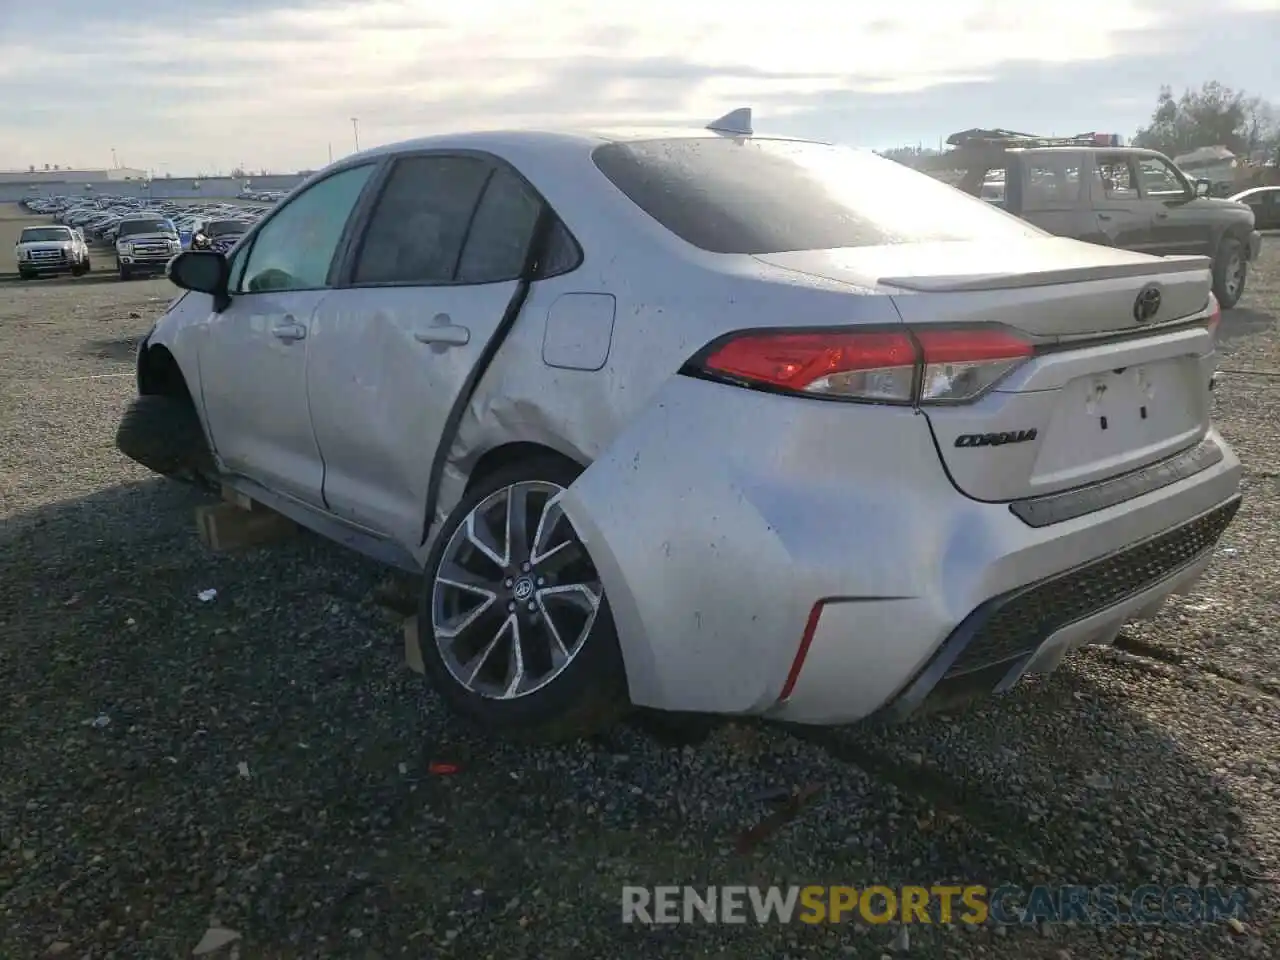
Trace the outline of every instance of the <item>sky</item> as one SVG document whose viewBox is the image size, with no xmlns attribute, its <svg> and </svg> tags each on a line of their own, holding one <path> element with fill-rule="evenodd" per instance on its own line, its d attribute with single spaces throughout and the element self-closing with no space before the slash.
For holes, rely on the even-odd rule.
<svg viewBox="0 0 1280 960">
<path fill-rule="evenodd" d="M 550 126 L 609 126 L 707 122 L 737 106 L 753 107 L 756 133 L 811 137 L 878 149 L 916 143 L 937 147 L 939 137 L 973 126 L 997 126 L 1039 133 L 1116 132 L 1128 136 L 1149 118 L 1162 83 L 1180 91 L 1212 79 L 1280 103 L 1280 0 L 1075 0 L 1069 3 L 999 3 L 982 0 L 895 0 L 890 4 L 831 0 L 643 0 L 537 0 L 0 0 L 0 169 L 25 169 L 30 163 L 82 167 L 131 166 L 174 175 L 227 171 L 236 166 L 279 172 L 315 168 L 354 150 L 356 117 L 361 147 L 454 130 Z"/>
</svg>

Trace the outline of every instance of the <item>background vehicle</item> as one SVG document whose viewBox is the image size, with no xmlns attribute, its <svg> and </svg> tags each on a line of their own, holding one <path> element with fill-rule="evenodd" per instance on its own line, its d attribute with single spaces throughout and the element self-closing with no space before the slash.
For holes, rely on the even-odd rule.
<svg viewBox="0 0 1280 960">
<path fill-rule="evenodd" d="M 218 249 L 222 252 L 226 252 L 242 237 L 247 233 L 251 225 L 246 221 L 234 219 L 214 219 L 199 222 L 194 225 L 191 243 L 191 249 L 202 250 Z"/>
<path fill-rule="evenodd" d="M 1280 186 L 1260 186 L 1238 193 L 1231 197 L 1231 201 L 1247 205 L 1253 211 L 1256 227 L 1260 230 L 1280 229 Z"/>
<path fill-rule="evenodd" d="M 1028 671 L 1047 672 L 1080 643 L 1109 643 L 1126 620 L 1149 614 L 1200 576 L 1239 504 L 1240 464 L 1209 422 L 1217 308 L 1206 258 L 1162 258 L 1060 238 L 886 159 L 829 145 L 754 136 L 740 111 L 704 130 L 678 134 L 500 133 L 435 137 L 358 153 L 310 179 L 250 232 L 229 257 L 192 250 L 173 260 L 169 276 L 186 290 L 140 345 L 137 396 L 119 424 L 119 449 L 160 474 L 209 477 L 342 543 L 423 577 L 418 637 L 430 682 L 452 709 L 509 736 L 554 738 L 598 730 L 629 706 L 840 724 L 879 712 L 904 717 L 936 695 L 1007 689 Z"/>
<path fill-rule="evenodd" d="M 139 215 L 122 219 L 117 228 L 116 253 L 117 269 L 120 280 L 128 280 L 136 276 L 162 273 L 171 259 L 182 251 L 176 227 L 170 220 L 155 215 Z"/>
<path fill-rule="evenodd" d="M 24 280 L 67 273 L 78 276 L 88 273 L 91 268 L 89 252 L 83 237 L 76 229 L 65 226 L 24 227 L 15 248 L 15 258 L 20 278 Z"/>
<path fill-rule="evenodd" d="M 922 160 L 919 168 L 976 196 L 988 190 L 1001 208 L 1060 236 L 1157 255 L 1201 255 L 1213 258 L 1214 292 L 1223 308 L 1232 308 L 1244 293 L 1249 262 L 1256 258 L 1261 242 L 1250 210 L 1237 202 L 1204 196 L 1167 157 L 1152 150 L 1096 145 L 1097 136 L 1051 139 L 999 130 L 969 130 L 948 138 L 954 149 Z M 989 185 L 1001 182 L 997 198 Z"/>
</svg>

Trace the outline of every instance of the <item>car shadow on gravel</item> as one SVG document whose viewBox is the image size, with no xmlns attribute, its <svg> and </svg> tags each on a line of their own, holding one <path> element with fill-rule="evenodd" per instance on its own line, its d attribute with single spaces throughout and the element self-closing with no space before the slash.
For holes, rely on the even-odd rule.
<svg viewBox="0 0 1280 960">
<path fill-rule="evenodd" d="M 1114 653 L 1087 653 L 1048 682 L 1031 682 L 998 701 L 893 729 L 788 730 L 757 724 L 729 724 L 695 747 L 664 748 L 629 726 L 591 743 L 537 750 L 486 742 L 448 715 L 404 664 L 399 626 L 373 599 L 383 570 L 310 535 L 236 555 L 210 554 L 195 539 L 191 510 L 206 499 L 188 488 L 153 480 L 110 489 L 5 520 L 0 533 L 0 871 L 0 911 L 14 955 L 39 955 L 52 940 L 72 944 L 70 956 L 186 956 L 213 920 L 242 934 L 244 956 L 494 956 L 521 957 L 840 955 L 879 958 L 894 933 L 868 925 L 621 925 L 622 885 L 769 883 L 1001 884 L 1254 884 L 1265 854 L 1248 828 L 1250 797 L 1234 792 L 1226 775 L 1234 761 L 1207 752 L 1199 736 L 1206 724 L 1232 725 L 1238 743 L 1258 738 L 1252 713 L 1214 721 L 1218 696 Z M 988 926 L 973 932 L 946 926 L 913 926 L 909 937 L 918 955 L 1053 958 L 1064 956 L 1217 956 L 1235 934 L 1223 928 L 1143 930 Z M 815 796 L 777 835 L 743 839 L 788 796 L 811 786 Z"/>
<path fill-rule="evenodd" d="M 1225 344 L 1237 339 L 1263 332 L 1273 327 L 1276 323 L 1276 317 L 1266 312 L 1251 308 L 1237 307 L 1223 313 L 1223 317 L 1218 332 L 1218 342 Z"/>
<path fill-rule="evenodd" d="M 99 339 L 87 341 L 78 355 L 85 358 L 95 358 L 113 361 L 131 363 L 135 360 L 139 343 L 146 332 L 133 335 L 107 339 Z"/>
</svg>

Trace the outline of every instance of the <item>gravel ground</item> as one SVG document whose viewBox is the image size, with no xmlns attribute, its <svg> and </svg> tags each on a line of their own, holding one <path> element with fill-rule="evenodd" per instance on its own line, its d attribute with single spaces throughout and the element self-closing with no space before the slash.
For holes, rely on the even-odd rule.
<svg viewBox="0 0 1280 960">
<path fill-rule="evenodd" d="M 486 744 L 449 718 L 404 665 L 398 620 L 375 601 L 380 570 L 311 536 L 230 557 L 203 551 L 193 533 L 194 492 L 152 478 L 113 450 L 115 420 L 132 392 L 131 347 L 174 292 L 166 281 L 79 280 L 0 284 L 0 957 L 186 957 L 211 927 L 241 935 L 219 955 L 245 957 L 827 957 L 1142 958 L 1264 957 L 1280 953 L 1280 653 L 1276 641 L 1280 555 L 1275 457 L 1280 450 L 1280 236 L 1271 240 L 1242 309 L 1229 313 L 1217 418 L 1248 465 L 1247 502 L 1202 586 L 1149 624 L 1128 628 L 1118 649 L 1083 651 L 1048 681 L 1028 683 L 1006 697 L 879 735 L 870 729 L 803 732 L 735 723 L 697 747 L 667 747 L 632 726 L 594 743 L 536 751 Z M 938 883 L 1223 884 L 1251 887 L 1252 906 L 1240 927 L 911 927 L 908 936 L 894 926 L 622 926 L 620 886 L 678 883 Z M 774 810 L 771 795 L 817 789 L 791 822 L 753 847 L 740 839 Z M 20 221 L 0 211 L 0 250 Z"/>
</svg>

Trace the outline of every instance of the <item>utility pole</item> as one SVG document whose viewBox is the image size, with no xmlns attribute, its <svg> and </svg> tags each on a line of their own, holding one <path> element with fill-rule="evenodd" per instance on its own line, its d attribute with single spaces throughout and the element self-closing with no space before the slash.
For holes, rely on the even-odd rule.
<svg viewBox="0 0 1280 960">
<path fill-rule="evenodd" d="M 330 165 L 333 163 L 333 153 L 332 144 L 331 141 L 328 145 L 328 161 Z"/>
<path fill-rule="evenodd" d="M 354 137 L 355 151 L 359 152 L 360 148 L 359 143 L 359 121 L 357 117 L 352 117 L 351 122 L 353 126 L 353 133 Z"/>
</svg>

